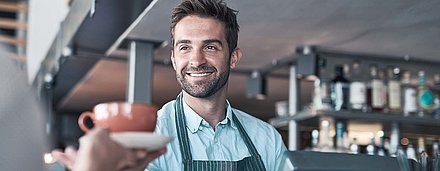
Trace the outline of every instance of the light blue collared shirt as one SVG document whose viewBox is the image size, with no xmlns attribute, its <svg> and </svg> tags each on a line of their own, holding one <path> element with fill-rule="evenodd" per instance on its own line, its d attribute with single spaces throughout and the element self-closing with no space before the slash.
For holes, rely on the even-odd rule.
<svg viewBox="0 0 440 171">
<path fill-rule="evenodd" d="M 237 109 L 233 109 L 227 101 L 226 118 L 217 124 L 214 130 L 209 123 L 192 110 L 186 103 L 183 103 L 184 111 L 186 118 L 188 137 L 190 141 L 191 154 L 194 160 L 218 160 L 237 161 L 249 156 L 251 156 L 234 122 L 232 122 L 232 110 L 240 121 L 261 157 L 267 171 L 273 171 L 277 170 L 280 164 L 283 153 L 287 150 L 279 133 L 271 125 Z M 176 122 L 175 117 L 176 113 L 174 109 L 175 100 L 164 105 L 158 112 L 158 116 L 157 125 L 155 131 L 156 134 L 172 136 L 175 138 L 167 145 L 167 153 L 150 163 L 147 170 L 152 171 L 176 171 L 183 170 L 183 167 L 179 142 L 177 138 Z"/>
</svg>

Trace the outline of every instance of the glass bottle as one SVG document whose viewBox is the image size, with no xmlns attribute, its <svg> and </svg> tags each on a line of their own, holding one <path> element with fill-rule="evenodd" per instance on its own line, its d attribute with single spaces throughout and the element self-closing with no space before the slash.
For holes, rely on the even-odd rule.
<svg viewBox="0 0 440 171">
<path fill-rule="evenodd" d="M 379 138 L 379 144 L 377 154 L 380 156 L 386 156 L 388 152 L 385 147 L 385 142 L 384 133 L 383 131 L 379 131 L 377 134 L 377 135 Z"/>
<path fill-rule="evenodd" d="M 407 148 L 406 150 L 406 154 L 408 159 L 412 159 L 416 161 L 417 161 L 416 151 L 415 150 L 412 144 L 413 143 L 409 143 Z"/>
<path fill-rule="evenodd" d="M 425 77 L 425 72 L 423 71 L 419 71 L 419 76 L 418 95 L 417 100 L 419 109 L 418 110 L 418 116 L 422 117 L 426 115 L 424 114 L 431 113 L 432 108 L 434 99 L 434 97 L 432 93 L 426 84 Z"/>
<path fill-rule="evenodd" d="M 367 146 L 366 149 L 368 155 L 375 155 L 376 148 L 375 146 L 374 137 L 375 139 L 374 133 L 370 133 L 370 142 Z"/>
<path fill-rule="evenodd" d="M 434 100 L 433 105 L 432 117 L 436 119 L 440 119 L 440 74 L 435 74 L 434 77 L 434 84 L 435 96 Z"/>
<path fill-rule="evenodd" d="M 383 100 L 384 98 L 385 104 L 383 111 L 384 113 L 388 113 L 389 111 L 388 102 L 389 104 L 388 100 L 389 102 L 388 95 L 388 84 L 384 84 L 384 88 L 382 92 L 383 93 L 382 96 Z M 389 78 L 387 78 L 385 73 L 387 72 L 386 69 L 384 69 L 379 71 L 379 78 L 385 83 L 387 83 Z"/>
<path fill-rule="evenodd" d="M 398 123 L 394 122 L 391 125 L 390 143 L 389 150 L 390 156 L 395 156 L 397 155 L 397 151 L 399 147 L 400 135 L 400 131 Z"/>
<path fill-rule="evenodd" d="M 386 153 L 386 156 L 391 156 L 390 149 L 390 145 L 391 147 L 390 143 L 390 139 L 388 138 L 384 138 L 383 141 L 383 146 Z"/>
<path fill-rule="evenodd" d="M 363 83 L 360 63 L 358 62 L 354 62 L 352 66 L 353 66 L 352 75 L 352 81 L 350 85 L 350 99 L 349 97 L 350 105 L 350 109 L 357 111 L 367 111 L 367 107 L 366 103 L 367 99 L 366 92 L 366 85 L 364 81 Z"/>
<path fill-rule="evenodd" d="M 403 112 L 404 116 L 406 116 L 415 115 L 417 112 L 417 96 L 416 89 L 411 83 L 411 75 L 409 71 L 405 71 L 407 72 L 404 72 L 402 82 L 402 90 L 403 108 Z"/>
<path fill-rule="evenodd" d="M 400 69 L 397 67 L 390 69 L 389 75 L 388 78 L 389 78 L 388 83 L 388 104 L 389 112 L 395 113 L 399 113 L 402 111 L 401 106 L 401 87 L 399 78 L 400 74 Z"/>
<path fill-rule="evenodd" d="M 337 65 L 335 68 L 335 76 L 333 80 L 331 82 L 331 94 L 330 92 L 333 110 L 337 111 L 344 110 L 348 109 L 348 96 L 349 98 L 348 92 L 349 94 L 348 88 L 348 84 L 349 82 L 344 75 L 344 67 L 341 65 Z"/>
<path fill-rule="evenodd" d="M 336 121 L 336 129 L 335 142 L 337 151 L 343 152 L 347 150 L 346 147 L 345 142 L 346 144 L 345 136 L 343 135 L 346 135 L 346 125 L 344 121 L 340 120 Z"/>
<path fill-rule="evenodd" d="M 321 94 L 321 98 L 324 110 L 325 109 L 330 109 L 331 107 L 330 89 L 329 83 L 329 79 L 321 79 L 320 86 Z"/>
<path fill-rule="evenodd" d="M 319 131 L 315 129 L 314 129 L 311 134 L 312 135 L 312 139 L 310 140 L 312 140 L 311 145 L 312 143 L 312 151 L 319 151 Z"/>
<path fill-rule="evenodd" d="M 357 138 L 353 138 L 353 140 L 350 146 L 350 153 L 354 154 L 358 154 L 360 152 L 359 145 L 357 143 Z"/>
<path fill-rule="evenodd" d="M 333 150 L 333 142 L 331 137 L 330 136 L 330 122 L 327 120 L 322 120 L 321 123 L 320 131 L 319 136 L 320 134 L 319 145 L 319 149 L 324 152 L 334 151 Z"/>
<path fill-rule="evenodd" d="M 386 100 L 383 97 L 385 87 L 384 84 L 383 80 L 379 77 L 378 69 L 377 65 L 374 64 L 370 66 L 370 79 L 371 79 L 367 90 L 368 94 L 368 98 L 369 108 L 374 112 L 382 112 L 384 108 Z"/>
<path fill-rule="evenodd" d="M 330 98 L 328 91 L 328 84 L 326 80 L 324 79 L 316 79 L 314 82 L 314 90 L 312 100 L 313 98 L 313 102 L 312 106 L 317 110 L 327 110 L 331 109 Z"/>
<path fill-rule="evenodd" d="M 432 153 L 433 157 L 431 158 L 437 158 L 438 156 L 439 154 L 440 156 L 439 141 L 436 141 L 436 140 L 432 142 Z"/>
<path fill-rule="evenodd" d="M 419 157 L 423 152 L 426 152 L 425 143 L 425 141 L 423 137 L 419 137 L 418 140 L 418 144 L 417 153 Z"/>
</svg>

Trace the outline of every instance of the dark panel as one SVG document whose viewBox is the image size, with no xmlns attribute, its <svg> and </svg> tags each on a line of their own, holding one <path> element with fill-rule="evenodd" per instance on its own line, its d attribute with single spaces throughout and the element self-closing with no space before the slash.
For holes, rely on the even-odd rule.
<svg viewBox="0 0 440 171">
<path fill-rule="evenodd" d="M 80 82 L 80 81 L 97 62 L 98 62 L 99 58 L 83 57 L 71 56 L 73 57 L 65 57 L 60 59 L 65 60 L 61 64 L 60 69 L 56 77 L 53 93 L 53 102 L 55 110 L 61 100 L 67 95 L 76 84 Z"/>
<path fill-rule="evenodd" d="M 128 1 L 114 0 L 98 0 L 96 6 L 96 10 L 95 14 L 91 17 L 87 17 L 79 29 L 77 33 L 74 38 L 73 42 L 74 46 L 82 49 L 86 49 L 94 52 L 103 54 L 117 39 L 133 22 L 146 7 L 150 4 L 151 0 L 132 0 Z"/>
</svg>

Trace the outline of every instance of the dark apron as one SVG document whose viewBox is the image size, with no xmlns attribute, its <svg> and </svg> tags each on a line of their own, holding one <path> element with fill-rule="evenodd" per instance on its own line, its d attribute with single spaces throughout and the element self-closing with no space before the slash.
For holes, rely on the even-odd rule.
<svg viewBox="0 0 440 171">
<path fill-rule="evenodd" d="M 182 94 L 179 94 L 174 105 L 176 113 L 175 115 L 176 121 L 176 127 L 178 135 L 178 138 L 182 156 L 182 160 L 184 167 L 184 171 L 248 171 L 265 171 L 264 163 L 262 162 L 261 158 L 251 140 L 244 129 L 239 121 L 232 112 L 232 121 L 236 124 L 240 134 L 244 141 L 251 155 L 250 157 L 247 157 L 239 161 L 209 161 L 193 160 L 190 148 L 190 143 L 187 132 L 186 127 L 187 127 L 186 122 L 184 115 L 183 105 L 182 100 Z"/>
</svg>

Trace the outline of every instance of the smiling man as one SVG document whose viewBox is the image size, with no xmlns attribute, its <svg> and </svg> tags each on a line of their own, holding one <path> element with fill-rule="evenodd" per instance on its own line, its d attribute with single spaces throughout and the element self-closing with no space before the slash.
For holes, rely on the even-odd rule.
<svg viewBox="0 0 440 171">
<path fill-rule="evenodd" d="M 177 137 L 168 146 L 168 152 L 150 164 L 148 170 L 152 171 L 161 170 L 202 170 L 243 171 L 250 170 L 261 171 L 266 170 L 270 171 L 277 170 L 281 161 L 281 157 L 286 149 L 278 132 L 270 125 L 242 111 L 231 107 L 227 99 L 228 79 L 230 70 L 236 67 L 242 56 L 241 52 L 237 45 L 239 28 L 236 17 L 237 11 L 233 10 L 220 0 L 185 0 L 172 11 L 171 27 L 172 43 L 172 53 L 171 58 L 177 79 L 183 90 L 176 99 L 164 105 L 158 113 L 157 133 Z"/>
</svg>

